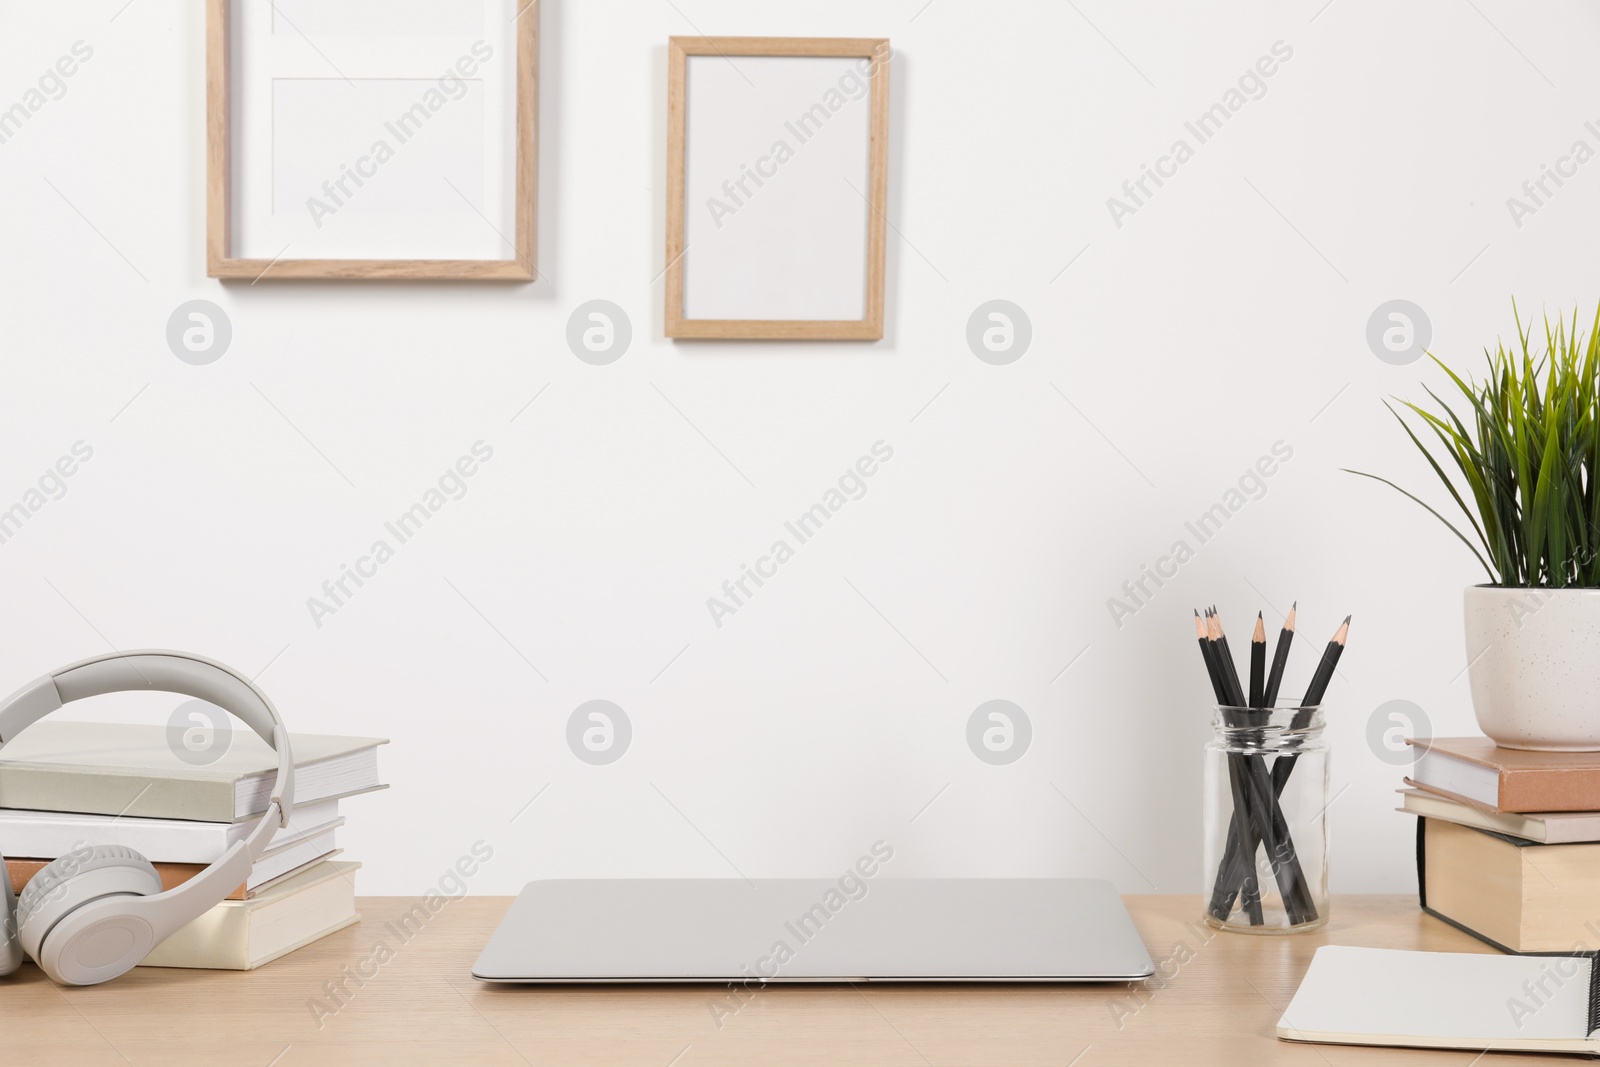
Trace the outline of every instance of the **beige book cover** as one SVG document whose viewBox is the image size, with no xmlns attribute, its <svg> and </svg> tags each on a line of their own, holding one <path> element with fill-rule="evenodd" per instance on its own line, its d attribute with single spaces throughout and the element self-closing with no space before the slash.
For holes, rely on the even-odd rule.
<svg viewBox="0 0 1600 1067">
<path fill-rule="evenodd" d="M 37 810 L 230 823 L 264 812 L 278 760 L 270 746 L 242 725 L 232 732 L 226 752 L 206 765 L 191 764 L 176 754 L 182 743 L 163 726 L 48 720 L 22 731 L 0 752 L 0 808 Z M 297 803 L 346 796 L 379 788 L 376 750 L 386 739 L 312 734 L 291 734 L 291 745 L 295 758 Z"/>
<path fill-rule="evenodd" d="M 151 952 L 140 966 L 205 969 L 253 970 L 360 920 L 355 908 L 354 875 L 361 865 L 326 860 L 262 892 L 250 900 L 222 902 L 174 934 Z"/>
<path fill-rule="evenodd" d="M 1600 843 L 1539 845 L 1448 822 L 1424 820 L 1420 869 L 1423 908 L 1505 951 L 1520 953 L 1565 953 L 1600 950 L 1600 929 L 1596 925 L 1595 899 L 1600 887 Z"/>
<path fill-rule="evenodd" d="M 1402 797 L 1402 807 L 1395 810 L 1547 844 L 1600 842 L 1600 812 L 1550 812 L 1504 813 L 1469 802 L 1418 789 L 1409 788 L 1398 790 Z"/>
</svg>

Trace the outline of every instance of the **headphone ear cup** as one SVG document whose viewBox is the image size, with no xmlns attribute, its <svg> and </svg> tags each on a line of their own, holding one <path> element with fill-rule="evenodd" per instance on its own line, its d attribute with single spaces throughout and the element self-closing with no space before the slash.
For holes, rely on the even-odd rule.
<svg viewBox="0 0 1600 1067">
<path fill-rule="evenodd" d="M 154 932 L 142 917 L 96 908 L 92 919 L 73 915 L 89 904 L 119 897 L 153 896 L 162 892 L 161 878 L 151 863 L 135 850 L 126 847 L 99 845 L 76 850 L 48 864 L 27 884 L 17 905 L 16 924 L 21 948 L 56 982 L 72 985 L 96 984 L 121 975 L 141 961 L 154 946 Z"/>
</svg>

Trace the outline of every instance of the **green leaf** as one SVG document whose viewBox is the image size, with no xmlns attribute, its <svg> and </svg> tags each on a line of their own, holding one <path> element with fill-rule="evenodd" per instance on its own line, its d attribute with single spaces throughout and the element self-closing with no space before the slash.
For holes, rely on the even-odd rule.
<svg viewBox="0 0 1600 1067">
<path fill-rule="evenodd" d="M 1497 577 L 1485 559 L 1465 536 L 1452 524 L 1431 506 L 1387 479 L 1363 472 L 1345 469 L 1344 473 L 1349 473 L 1375 480 L 1387 485 L 1418 504 L 1449 528 L 1476 557 L 1491 579 L 1499 584 Z"/>
<path fill-rule="evenodd" d="M 1420 433 L 1392 403 L 1384 403 L 1468 522 L 1476 543 L 1425 501 L 1383 477 L 1361 474 L 1395 489 L 1439 518 L 1474 554 L 1499 585 L 1600 588 L 1600 303 L 1586 329 L 1575 308 L 1569 318 L 1544 314 L 1541 323 L 1525 322 L 1514 299 L 1515 337 L 1484 349 L 1484 376 L 1479 382 L 1459 374 L 1430 351 L 1429 355 L 1454 386 L 1445 392 L 1464 399 L 1469 407 L 1459 409 L 1425 385 L 1430 408 L 1397 398 L 1432 434 Z"/>
<path fill-rule="evenodd" d="M 1482 528 L 1454 485 L 1429 450 L 1395 410 L 1386 403 L 1387 407 L 1446 487 L 1462 512 L 1467 517 L 1485 550 L 1493 553 Z M 1446 446 L 1459 448 L 1462 441 L 1446 435 L 1446 431 L 1426 414 L 1419 411 L 1434 429 Z M 1470 469 L 1459 451 L 1452 451 L 1452 455 L 1465 474 Z"/>
</svg>

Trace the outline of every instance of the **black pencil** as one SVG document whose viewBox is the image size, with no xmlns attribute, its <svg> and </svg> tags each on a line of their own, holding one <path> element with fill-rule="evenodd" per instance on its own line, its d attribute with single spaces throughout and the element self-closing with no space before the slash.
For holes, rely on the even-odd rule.
<svg viewBox="0 0 1600 1067">
<path fill-rule="evenodd" d="M 1253 861 L 1259 842 L 1252 827 L 1245 792 L 1243 758 L 1231 752 L 1228 756 L 1228 773 L 1233 812 L 1212 895 L 1210 911 L 1220 921 L 1225 921 L 1231 912 L 1235 899 L 1239 899 L 1251 925 L 1263 925 L 1264 919 Z M 1218 706 L 1223 708 L 1231 702 L 1213 638 L 1211 611 L 1208 607 L 1204 620 L 1196 610 L 1196 634 Z M 1246 869 L 1237 869 L 1242 862 Z"/>
<path fill-rule="evenodd" d="M 1296 731 L 1305 729 L 1324 696 L 1347 642 L 1352 616 L 1347 616 L 1328 644 L 1299 707 L 1292 718 L 1290 729 Z M 1298 753 L 1291 753 L 1275 761 L 1273 769 L 1274 796 L 1280 796 L 1297 759 Z"/>
<path fill-rule="evenodd" d="M 1244 798 L 1255 838 L 1266 848 L 1290 925 L 1295 925 L 1314 920 L 1316 913 L 1288 826 L 1276 801 L 1270 776 L 1264 759 L 1258 755 L 1242 756 L 1237 765 L 1242 773 Z M 1245 695 L 1231 657 L 1219 614 L 1213 607 L 1210 620 L 1231 706 L 1242 711 L 1236 713 L 1232 726 L 1251 725 L 1250 709 L 1244 707 Z M 1254 848 L 1245 855 L 1252 874 L 1254 869 Z"/>
<path fill-rule="evenodd" d="M 1209 680 L 1212 686 L 1216 701 L 1220 705 L 1226 703 L 1220 679 L 1211 654 L 1205 622 L 1197 608 L 1194 612 L 1197 639 Z"/>
<path fill-rule="evenodd" d="M 1347 642 L 1352 616 L 1347 616 L 1327 646 L 1301 704 L 1301 708 L 1311 708 L 1319 705 L 1325 694 Z"/>
<path fill-rule="evenodd" d="M 1295 634 L 1297 603 L 1296 601 L 1284 622 L 1277 647 L 1274 652 L 1273 661 L 1263 698 L 1263 706 L 1269 708 L 1274 706 L 1278 697 L 1290 647 Z"/>
<path fill-rule="evenodd" d="M 1230 704 L 1235 707 L 1245 707 L 1245 697 L 1231 653 L 1230 647 L 1217 610 L 1214 605 L 1211 611 L 1211 620 L 1214 628 L 1216 651 L 1221 663 L 1224 680 L 1227 684 Z"/>
<path fill-rule="evenodd" d="M 1263 616 L 1259 611 L 1252 638 L 1250 657 L 1250 678 L 1249 701 L 1251 707 L 1259 709 L 1266 707 L 1264 701 L 1266 637 Z"/>
<path fill-rule="evenodd" d="M 1213 891 L 1212 912 L 1219 920 L 1226 920 L 1231 912 L 1234 899 L 1238 897 L 1251 925 L 1259 926 L 1265 923 L 1255 862 L 1259 838 L 1253 825 L 1247 799 L 1246 772 L 1243 758 L 1237 754 L 1228 754 L 1229 784 L 1233 809 L 1229 838 L 1235 846 L 1232 863 L 1226 845 Z"/>
<path fill-rule="evenodd" d="M 1324 696 L 1347 642 L 1352 616 L 1347 616 L 1327 646 L 1309 685 L 1306 694 L 1291 720 L 1290 731 L 1304 730 Z M 1278 804 L 1298 759 L 1298 753 L 1287 753 L 1274 760 L 1271 777 L 1271 793 L 1274 815 L 1280 811 Z M 1293 632 L 1294 607 L 1285 625 L 1285 633 L 1280 639 L 1279 653 L 1283 653 Z M 1274 668 L 1281 684 L 1281 675 L 1275 662 Z M 1241 880 L 1235 872 L 1232 879 L 1236 884 Z M 1233 858 L 1236 872 L 1238 859 L 1236 852 Z M 1229 886 L 1229 894 L 1234 890 L 1234 886 Z"/>
<path fill-rule="evenodd" d="M 1270 782 L 1264 761 L 1258 756 L 1232 752 L 1230 756 L 1230 777 L 1237 777 L 1234 806 L 1245 815 L 1245 832 L 1240 839 L 1243 846 L 1238 857 L 1242 865 L 1243 904 L 1250 909 L 1251 924 L 1258 925 L 1259 894 L 1254 857 L 1258 845 L 1266 850 L 1269 858 L 1287 853 L 1288 864 L 1271 863 L 1271 867 L 1292 923 L 1301 922 L 1300 894 L 1296 887 L 1301 878 L 1292 843 L 1282 840 L 1288 828 L 1270 798 Z M 1219 664 L 1227 706 L 1223 713 L 1227 727 L 1250 727 L 1253 716 L 1245 705 L 1245 695 L 1230 653 L 1218 610 L 1213 606 L 1209 613 L 1208 626 L 1214 656 Z M 1218 875 L 1224 887 L 1230 890 L 1236 877 L 1226 863 L 1226 850 Z"/>
<path fill-rule="evenodd" d="M 1255 841 L 1249 840 L 1261 833 L 1255 817 L 1262 807 L 1270 808 L 1269 837 L 1265 839 L 1282 892 L 1284 879 L 1277 868 L 1280 857 L 1293 873 L 1288 880 L 1294 893 L 1281 893 L 1291 924 L 1316 919 L 1316 907 L 1303 876 L 1279 803 L 1299 755 L 1291 751 L 1274 760 L 1269 783 L 1257 777 L 1266 767 L 1260 759 L 1241 761 L 1245 779 L 1244 802 L 1253 809 L 1243 841 L 1236 829 L 1231 827 L 1212 900 L 1212 913 L 1223 919 L 1231 910 L 1234 898 L 1254 880 Z M 1348 640 L 1351 617 L 1347 616 L 1326 648 L 1303 699 L 1289 725 L 1292 732 L 1305 729 L 1326 692 Z M 1296 623 L 1297 604 L 1286 618 L 1270 676 L 1262 696 L 1262 704 L 1270 709 L 1276 701 Z M 1225 636 L 1221 636 L 1217 649 L 1225 648 Z M 1220 618 L 1215 621 L 1217 635 L 1221 635 Z M 1208 609 L 1208 620 L 1216 613 Z M 1250 849 L 1243 855 L 1243 845 Z"/>
<path fill-rule="evenodd" d="M 1291 722 L 1291 732 L 1305 729 L 1324 696 L 1347 642 L 1352 616 L 1346 616 L 1325 650 L 1301 705 L 1296 711 Z M 1298 759 L 1299 752 L 1292 752 L 1279 757 L 1274 763 L 1272 770 L 1272 790 L 1275 804 L 1284 791 Z"/>
</svg>

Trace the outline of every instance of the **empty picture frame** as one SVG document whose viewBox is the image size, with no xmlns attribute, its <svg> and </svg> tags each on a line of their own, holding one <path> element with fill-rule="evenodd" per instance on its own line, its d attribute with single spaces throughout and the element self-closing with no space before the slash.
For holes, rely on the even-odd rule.
<svg viewBox="0 0 1600 1067">
<path fill-rule="evenodd" d="M 665 333 L 676 339 L 877 340 L 883 338 L 887 215 L 890 46 L 886 39 L 680 37 L 670 39 Z"/>
<path fill-rule="evenodd" d="M 535 276 L 538 0 L 207 0 L 207 271 L 222 279 L 359 279 L 532 281 Z"/>
</svg>

